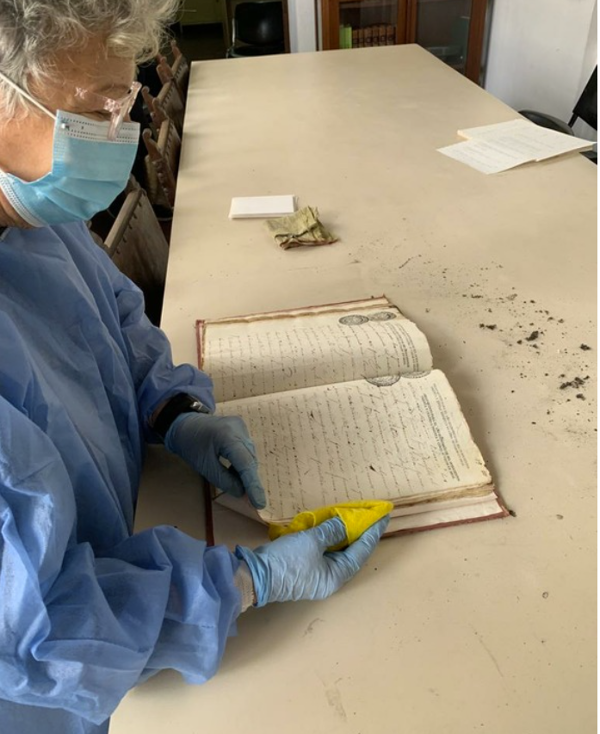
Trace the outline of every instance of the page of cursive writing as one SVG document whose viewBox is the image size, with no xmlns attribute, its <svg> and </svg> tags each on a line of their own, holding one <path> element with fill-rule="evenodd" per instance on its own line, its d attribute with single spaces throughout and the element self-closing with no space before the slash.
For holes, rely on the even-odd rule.
<svg viewBox="0 0 600 734">
<path fill-rule="evenodd" d="M 286 519 L 304 510 L 341 502 L 365 499 L 389 499 L 398 504 L 453 497 L 490 483 L 491 479 L 450 386 L 442 372 L 434 371 L 420 376 L 402 377 L 384 387 L 362 380 L 233 401 L 219 405 L 219 413 L 240 415 L 246 422 L 257 449 L 260 473 L 267 490 L 268 507 L 263 519 Z"/>
<path fill-rule="evenodd" d="M 394 307 L 379 307 L 349 311 L 260 320 L 207 323 L 205 336 L 203 368 L 214 380 L 216 402 L 355 380 L 364 377 L 376 377 L 431 369 L 431 355 L 425 336 Z"/>
</svg>

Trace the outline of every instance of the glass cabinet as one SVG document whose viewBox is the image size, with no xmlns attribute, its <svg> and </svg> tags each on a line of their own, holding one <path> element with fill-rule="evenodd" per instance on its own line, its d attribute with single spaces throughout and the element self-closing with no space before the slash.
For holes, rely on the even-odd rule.
<svg viewBox="0 0 600 734">
<path fill-rule="evenodd" d="M 447 64 L 478 83 L 481 71 L 486 30 L 486 22 L 487 0 L 409 0 L 406 43 L 418 43 Z"/>
<path fill-rule="evenodd" d="M 323 48 L 358 48 L 370 46 L 391 45 L 404 42 L 406 30 L 407 6 L 406 0 L 322 0 L 323 16 Z"/>
<path fill-rule="evenodd" d="M 485 55 L 490 0 L 322 0 L 322 49 L 353 48 L 408 43 L 417 43 L 448 64 L 475 82 L 480 82 Z"/>
</svg>

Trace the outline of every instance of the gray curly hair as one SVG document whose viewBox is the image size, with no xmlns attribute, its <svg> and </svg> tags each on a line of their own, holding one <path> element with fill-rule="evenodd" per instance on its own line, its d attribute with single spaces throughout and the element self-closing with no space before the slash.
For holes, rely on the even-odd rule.
<svg viewBox="0 0 600 734">
<path fill-rule="evenodd" d="M 143 63 L 157 54 L 163 42 L 167 25 L 174 19 L 181 0 L 0 0 L 0 70 L 13 81 L 28 91 L 32 82 L 39 84 L 51 77 L 53 72 L 51 61 L 58 50 L 81 49 L 91 37 L 101 34 L 106 38 L 107 48 L 114 54 L 125 57 L 134 57 L 137 63 Z M 0 119 L 12 118 L 25 109 L 21 96 L 0 79 Z"/>
</svg>

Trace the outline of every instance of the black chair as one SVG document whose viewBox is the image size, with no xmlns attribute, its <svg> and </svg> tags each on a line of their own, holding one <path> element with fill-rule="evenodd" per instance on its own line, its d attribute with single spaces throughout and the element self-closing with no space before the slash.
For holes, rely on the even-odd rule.
<svg viewBox="0 0 600 734">
<path fill-rule="evenodd" d="M 568 125 L 572 127 L 576 120 L 580 118 L 595 130 L 597 130 L 597 67 L 596 67 L 586 85 L 573 111 L 573 115 Z"/>
<path fill-rule="evenodd" d="M 227 58 L 255 56 L 278 54 L 285 52 L 285 41 L 283 15 L 283 6 L 280 0 L 273 1 L 267 0 L 263 2 L 243 2 L 235 5 L 232 23 L 232 44 L 225 54 Z"/>
<path fill-rule="evenodd" d="M 574 108 L 572 116 L 568 123 L 548 114 L 530 110 L 524 110 L 518 111 L 521 115 L 538 125 L 552 130 L 570 135 L 574 135 L 572 128 L 577 119 L 581 119 L 597 131 L 597 66 L 593 72 Z M 597 164 L 597 151 L 585 151 L 581 154 Z"/>
</svg>

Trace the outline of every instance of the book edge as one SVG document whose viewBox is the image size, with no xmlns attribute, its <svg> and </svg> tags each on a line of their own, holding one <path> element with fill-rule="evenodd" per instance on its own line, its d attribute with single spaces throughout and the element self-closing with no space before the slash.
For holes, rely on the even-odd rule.
<svg viewBox="0 0 600 734">
<path fill-rule="evenodd" d="M 405 535 L 432 530 L 480 522 L 497 519 L 501 519 L 505 518 L 511 514 L 502 501 L 498 494 L 496 498 L 499 508 L 498 512 L 490 515 L 481 515 L 463 519 L 425 525 L 409 528 L 400 529 L 395 531 L 387 532 L 381 537 L 385 539 L 396 536 Z"/>
<path fill-rule="evenodd" d="M 311 311 L 326 308 L 334 308 L 340 306 L 349 306 L 353 304 L 375 302 L 381 300 L 385 300 L 390 307 L 399 308 L 394 304 L 384 294 L 380 296 L 361 299 L 355 299 L 347 301 L 336 302 L 306 306 L 301 306 L 290 308 L 259 312 L 253 312 L 245 314 L 219 318 L 220 319 L 203 319 L 196 322 L 208 325 L 229 323 L 256 317 L 265 317 L 283 315 L 293 313 L 297 311 Z"/>
<path fill-rule="evenodd" d="M 476 515 L 472 517 L 437 523 L 424 524 L 410 528 L 405 528 L 384 533 L 382 539 L 404 535 L 456 526 L 497 519 L 503 519 L 509 516 L 515 516 L 507 508 L 500 494 L 495 490 L 495 498 L 499 511 L 488 515 Z M 205 528 L 207 544 L 214 545 L 214 515 L 211 503 L 216 499 L 214 495 L 215 491 L 213 487 L 205 486 L 205 505 L 206 509 Z M 252 517 L 244 515 L 250 519 L 268 528 L 269 523 L 258 516 Z M 231 506 L 221 505 L 225 509 L 236 512 Z M 425 511 L 424 515 L 430 514 Z"/>
</svg>

